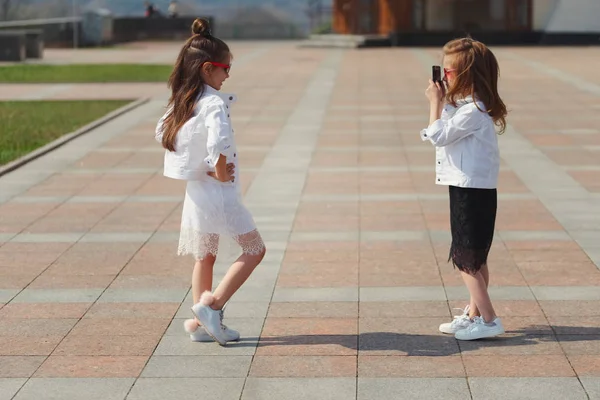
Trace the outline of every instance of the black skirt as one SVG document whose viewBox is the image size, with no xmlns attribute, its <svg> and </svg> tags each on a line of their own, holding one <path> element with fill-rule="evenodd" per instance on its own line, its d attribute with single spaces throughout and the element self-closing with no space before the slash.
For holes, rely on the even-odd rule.
<svg viewBox="0 0 600 400">
<path fill-rule="evenodd" d="M 478 272 L 487 262 L 487 257 L 493 241 L 497 208 L 497 189 L 462 188 L 449 185 L 450 217 L 452 240 L 449 257 L 455 267 L 464 272 L 472 274 Z"/>
</svg>

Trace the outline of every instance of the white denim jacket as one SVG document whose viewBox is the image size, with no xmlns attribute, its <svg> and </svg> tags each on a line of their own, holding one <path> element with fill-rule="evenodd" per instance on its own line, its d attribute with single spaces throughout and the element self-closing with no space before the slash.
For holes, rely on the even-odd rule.
<svg viewBox="0 0 600 400">
<path fill-rule="evenodd" d="M 436 184 L 470 188 L 495 189 L 497 185 L 500 160 L 497 136 L 495 125 L 491 117 L 487 114 L 485 106 L 481 101 L 474 102 L 471 96 L 457 102 L 457 108 L 449 104 L 444 106 L 441 117 L 421 132 L 422 141 L 430 141 L 436 148 Z"/>
<path fill-rule="evenodd" d="M 175 179 L 186 180 L 204 180 L 208 177 L 207 172 L 215 170 L 215 166 L 221 154 L 226 155 L 228 163 L 232 162 L 237 165 L 237 155 L 230 115 L 230 107 L 237 99 L 235 95 L 222 93 L 205 84 L 205 91 L 198 101 L 193 115 L 180 130 L 177 135 L 174 152 L 165 151 L 164 160 L 164 176 Z M 163 121 L 171 110 L 167 110 L 165 114 L 159 121 L 156 128 L 155 137 L 158 142 L 162 144 L 163 130 Z"/>
</svg>

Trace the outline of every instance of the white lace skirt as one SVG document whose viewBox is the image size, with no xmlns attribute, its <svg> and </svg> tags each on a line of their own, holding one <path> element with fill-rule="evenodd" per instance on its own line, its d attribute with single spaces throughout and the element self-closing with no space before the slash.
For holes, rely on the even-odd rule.
<svg viewBox="0 0 600 400">
<path fill-rule="evenodd" d="M 188 181 L 183 208 L 178 254 L 183 255 L 192 254 L 196 259 L 200 260 L 209 255 L 217 256 L 220 245 L 229 244 L 232 238 L 241 248 L 243 253 L 254 255 L 260 254 L 265 247 L 251 214 L 243 204 L 237 185 L 224 184 L 212 180 Z"/>
</svg>

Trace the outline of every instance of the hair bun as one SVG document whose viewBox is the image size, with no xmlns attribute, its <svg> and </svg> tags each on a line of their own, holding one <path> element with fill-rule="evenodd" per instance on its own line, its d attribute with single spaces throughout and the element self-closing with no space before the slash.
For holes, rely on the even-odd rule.
<svg viewBox="0 0 600 400">
<path fill-rule="evenodd" d="M 208 21 L 204 19 L 198 18 L 196 19 L 195 19 L 192 25 L 192 32 L 194 35 L 209 36 L 210 34 L 210 25 Z"/>
</svg>

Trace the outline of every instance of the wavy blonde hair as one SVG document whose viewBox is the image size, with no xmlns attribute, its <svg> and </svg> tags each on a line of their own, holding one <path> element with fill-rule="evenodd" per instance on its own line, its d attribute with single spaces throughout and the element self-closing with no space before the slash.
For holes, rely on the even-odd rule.
<svg viewBox="0 0 600 400">
<path fill-rule="evenodd" d="M 453 67 L 456 71 L 456 77 L 451 88 L 446 92 L 446 101 L 450 104 L 457 106 L 456 100 L 470 96 L 483 102 L 489 115 L 500 129 L 499 133 L 503 133 L 506 128 L 507 109 L 498 92 L 499 65 L 495 56 L 489 48 L 481 42 L 468 38 L 460 38 L 449 42 L 442 48 L 445 56 L 451 55 L 455 58 Z"/>
</svg>

